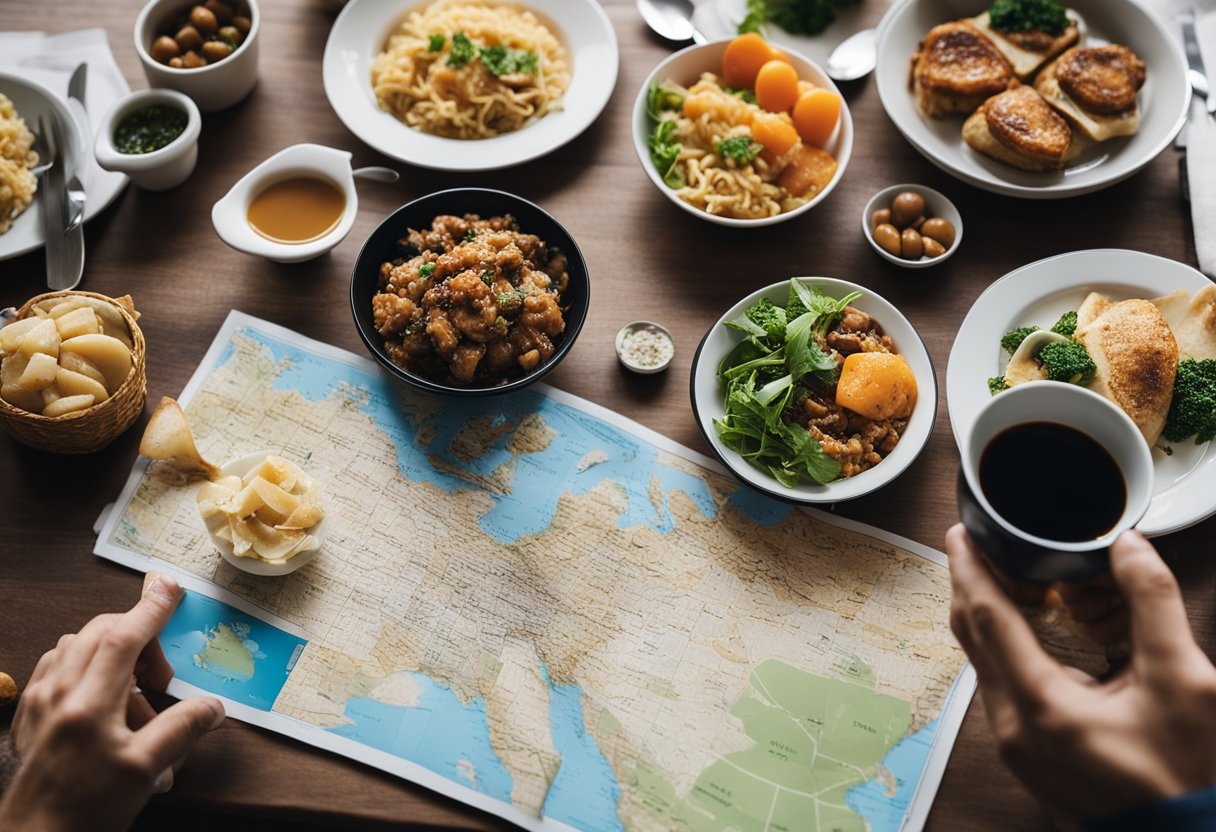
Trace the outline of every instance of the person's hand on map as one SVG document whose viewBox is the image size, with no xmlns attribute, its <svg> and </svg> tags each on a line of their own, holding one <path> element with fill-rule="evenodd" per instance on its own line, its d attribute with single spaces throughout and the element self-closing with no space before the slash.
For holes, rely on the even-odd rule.
<svg viewBox="0 0 1216 832">
<path fill-rule="evenodd" d="M 0 828 L 8 832 L 74 830 L 125 830 L 153 793 L 166 791 L 172 784 L 173 774 L 201 736 L 221 725 L 225 715 L 221 702 L 207 697 L 182 701 L 157 714 L 141 693 L 141 689 L 162 691 L 174 674 L 155 638 L 169 620 L 183 593 L 175 581 L 165 576 L 155 576 L 148 585 L 142 598 L 128 613 L 97 616 L 74 635 L 66 635 L 37 663 L 14 716 L 11 735 L 21 766 L 0 803 Z"/>
<path fill-rule="evenodd" d="M 975 667 L 987 716 L 1006 764 L 1049 809 L 1074 821 L 1088 822 L 1160 800 L 1194 792 L 1216 785 L 1216 670 L 1193 638 L 1176 579 L 1149 542 L 1136 532 L 1126 532 L 1112 545 L 1110 557 L 1112 581 L 1126 600 L 1132 647 L 1131 662 L 1113 678 L 1103 683 L 1054 661 L 1047 653 L 961 525 L 955 525 L 945 538 L 953 585 L 951 627 Z"/>
</svg>

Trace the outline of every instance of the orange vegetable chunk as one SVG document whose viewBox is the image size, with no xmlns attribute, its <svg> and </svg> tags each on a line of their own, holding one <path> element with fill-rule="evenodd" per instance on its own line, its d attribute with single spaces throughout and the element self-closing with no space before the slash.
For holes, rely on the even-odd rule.
<svg viewBox="0 0 1216 832">
<path fill-rule="evenodd" d="M 789 110 L 798 98 L 798 79 L 797 72 L 790 64 L 777 60 L 770 60 L 761 67 L 755 80 L 755 93 L 758 105 L 770 112 L 784 112 Z"/>
<path fill-rule="evenodd" d="M 760 69 L 766 63 L 774 58 L 773 50 L 761 36 L 755 33 L 747 33 L 737 37 L 728 44 L 723 55 L 722 75 L 725 82 L 728 86 L 739 88 L 752 89 Z"/>
<path fill-rule="evenodd" d="M 836 403 L 841 406 L 872 420 L 902 419 L 910 416 L 916 403 L 917 387 L 915 377 L 903 356 L 876 352 L 851 354 L 846 358 L 837 384 Z"/>
<path fill-rule="evenodd" d="M 838 166 L 834 158 L 824 150 L 805 144 L 799 144 L 778 179 L 777 184 L 788 191 L 794 197 L 812 197 L 827 187 L 834 177 Z"/>
<path fill-rule="evenodd" d="M 799 96 L 793 106 L 792 114 L 793 122 L 802 141 L 822 148 L 829 140 L 839 119 L 841 107 L 841 100 L 839 95 L 827 89 L 817 88 L 808 91 Z"/>
<path fill-rule="evenodd" d="M 753 138 L 775 156 L 781 156 L 790 150 L 799 140 L 797 132 L 787 118 L 779 114 L 757 114 L 751 126 Z"/>
</svg>

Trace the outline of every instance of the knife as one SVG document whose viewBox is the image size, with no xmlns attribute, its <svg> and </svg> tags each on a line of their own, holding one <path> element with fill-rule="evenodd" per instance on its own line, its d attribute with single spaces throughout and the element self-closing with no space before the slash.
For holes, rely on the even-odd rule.
<svg viewBox="0 0 1216 832">
<path fill-rule="evenodd" d="M 61 227 L 65 245 L 65 256 L 60 270 L 55 272 L 48 271 L 48 286 L 56 290 L 71 290 L 80 283 L 84 262 L 84 249 L 83 226 L 86 196 L 82 183 L 74 171 L 66 181 L 62 209 Z M 68 88 L 70 103 L 74 102 L 85 124 L 85 135 L 90 137 L 92 131 L 87 128 L 87 111 L 84 104 L 87 81 L 87 64 L 83 63 L 76 68 L 71 77 Z M 66 141 L 59 144 L 64 149 L 63 155 L 66 160 Z M 69 175 L 64 164 L 62 173 L 63 177 Z M 78 163 L 78 167 L 86 163 L 83 158 Z"/>
<path fill-rule="evenodd" d="M 41 190 L 40 210 L 45 241 L 47 279 L 48 287 L 58 289 L 64 282 L 61 276 L 71 274 L 71 268 L 64 221 L 66 204 L 65 153 L 58 133 L 55 115 L 50 114 L 39 118 L 39 131 L 45 138 L 49 165 L 40 182 Z"/>
<path fill-rule="evenodd" d="M 1181 28 L 1184 48 L 1188 64 L 1187 76 L 1192 92 L 1192 96 L 1197 95 L 1206 99 L 1206 109 L 1209 114 L 1216 111 L 1216 95 L 1212 94 L 1208 81 L 1195 29 L 1194 10 L 1188 10 L 1179 14 L 1176 19 Z M 1187 146 L 1185 125 L 1176 137 L 1175 148 L 1183 148 Z M 1193 100 L 1189 106 L 1196 106 Z"/>
</svg>

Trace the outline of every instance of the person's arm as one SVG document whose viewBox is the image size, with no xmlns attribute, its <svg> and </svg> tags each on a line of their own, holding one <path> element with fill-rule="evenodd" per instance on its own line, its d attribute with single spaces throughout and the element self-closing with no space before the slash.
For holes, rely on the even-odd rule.
<svg viewBox="0 0 1216 832">
<path fill-rule="evenodd" d="M 1111 548 L 1111 574 L 1126 603 L 1132 651 L 1130 663 L 1113 678 L 1101 684 L 1049 657 L 960 524 L 946 535 L 953 587 L 951 626 L 977 671 L 983 704 L 1002 758 L 1035 796 L 1057 815 L 1104 830 L 1118 815 L 1141 810 L 1186 813 L 1188 804 L 1205 813 L 1205 828 L 1216 828 L 1216 811 L 1203 792 L 1216 784 L 1216 670 L 1194 640 L 1176 580 L 1148 541 L 1134 531 L 1122 535 Z M 1183 798 L 1173 807 L 1163 802 Z M 1136 828 L 1177 828 L 1151 825 Z"/>
<path fill-rule="evenodd" d="M 224 722 L 224 709 L 217 699 L 204 698 L 182 701 L 157 714 L 142 695 L 141 687 L 162 692 L 173 674 L 155 639 L 180 601 L 181 590 L 172 579 L 161 575 L 152 581 L 139 603 L 126 614 L 98 616 L 76 634 L 62 637 L 56 647 L 40 659 L 18 704 L 11 735 L 21 765 L 0 802 L 0 829 L 11 832 L 91 829 L 101 832 L 126 829 L 153 793 L 170 788 L 174 772 L 199 738 Z"/>
<path fill-rule="evenodd" d="M 1180 797 L 1157 802 L 1088 824 L 1085 828 L 1086 832 L 1143 832 L 1147 830 L 1168 830 L 1172 832 L 1210 832 L 1216 825 L 1216 786 Z"/>
</svg>

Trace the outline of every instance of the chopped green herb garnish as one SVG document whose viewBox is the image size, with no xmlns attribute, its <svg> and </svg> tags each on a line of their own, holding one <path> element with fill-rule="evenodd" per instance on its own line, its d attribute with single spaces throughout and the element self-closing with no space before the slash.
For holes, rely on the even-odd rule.
<svg viewBox="0 0 1216 832">
<path fill-rule="evenodd" d="M 489 270 L 483 270 L 480 275 L 480 278 L 484 284 L 488 286 L 492 286 L 493 282 L 493 273 Z"/>
<path fill-rule="evenodd" d="M 482 62 L 491 73 L 496 76 L 509 75 L 525 75 L 536 74 L 539 58 L 537 53 L 523 50 L 510 49 L 500 44 L 487 48 L 481 49 L 479 53 Z"/>
<path fill-rule="evenodd" d="M 756 104 L 757 100 L 755 94 L 750 90 L 730 87 L 730 85 L 723 88 L 725 92 L 738 98 L 749 104 Z"/>
<path fill-rule="evenodd" d="M 445 36 L 441 34 L 433 34 L 429 36 L 428 45 L 428 52 L 438 52 L 443 48 L 446 42 Z"/>
<path fill-rule="evenodd" d="M 687 90 L 683 87 L 670 81 L 665 81 L 661 83 L 653 83 L 648 87 L 647 96 L 647 113 L 652 119 L 659 120 L 662 112 L 667 111 L 678 111 L 682 109 Z"/>
<path fill-rule="evenodd" d="M 187 117 L 184 111 L 172 106 L 160 104 L 151 104 L 135 111 L 124 117 L 118 124 L 114 131 L 113 140 L 115 148 L 122 154 L 141 154 L 153 152 L 166 146 L 180 136 L 187 126 Z"/>
<path fill-rule="evenodd" d="M 476 239 L 477 233 L 473 228 L 468 228 L 462 238 L 462 242 L 470 242 Z"/>
<path fill-rule="evenodd" d="M 452 36 L 452 44 L 447 61 L 449 67 L 459 68 L 468 64 L 478 54 L 474 45 L 463 33 L 457 33 Z"/>
<path fill-rule="evenodd" d="M 1019 32 L 1040 30 L 1054 36 L 1061 34 L 1070 24 L 1063 6 L 1054 0 L 995 0 L 989 10 L 990 24 L 997 30 L 1009 32 Z"/>
<path fill-rule="evenodd" d="M 434 272 L 436 268 L 436 263 L 424 263 L 419 269 L 419 276 L 425 278 L 430 277 Z"/>
<path fill-rule="evenodd" d="M 715 151 L 723 157 L 732 159 L 740 164 L 749 163 L 765 148 L 750 136 L 735 136 L 715 141 Z"/>
<path fill-rule="evenodd" d="M 994 378 L 989 378 L 987 382 L 990 393 L 994 395 L 1007 389 L 1007 383 L 1004 375 L 993 377 Z"/>
</svg>

